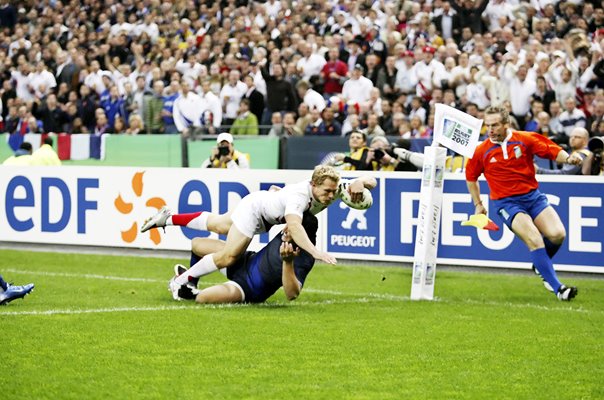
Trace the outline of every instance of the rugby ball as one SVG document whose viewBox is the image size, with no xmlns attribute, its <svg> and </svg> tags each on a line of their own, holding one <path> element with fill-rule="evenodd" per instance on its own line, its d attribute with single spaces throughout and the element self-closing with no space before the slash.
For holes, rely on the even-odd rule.
<svg viewBox="0 0 604 400">
<path fill-rule="evenodd" d="M 350 207 L 359 210 L 365 210 L 371 207 L 373 203 L 372 195 L 370 190 L 364 187 L 363 193 L 363 197 L 360 201 L 356 202 L 352 202 L 351 196 L 348 190 L 350 184 L 349 182 L 345 182 L 339 184 L 339 197 L 342 201 L 344 203 Z"/>
</svg>

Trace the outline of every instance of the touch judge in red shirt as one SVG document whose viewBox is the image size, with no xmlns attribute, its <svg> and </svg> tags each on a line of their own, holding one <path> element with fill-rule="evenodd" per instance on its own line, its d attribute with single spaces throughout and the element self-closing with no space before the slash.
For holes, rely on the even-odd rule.
<svg viewBox="0 0 604 400">
<path fill-rule="evenodd" d="M 581 164 L 582 160 L 576 154 L 570 155 L 551 140 L 534 133 L 518 131 L 512 131 L 509 127 L 509 115 L 506 109 L 499 107 L 490 107 L 485 110 L 485 123 L 489 137 L 478 146 L 466 169 L 466 182 L 475 207 L 475 214 L 487 214 L 487 209 L 480 198 L 480 189 L 477 181 L 480 175 L 484 174 L 490 190 L 490 197 L 496 212 L 506 226 L 527 245 L 530 251 L 534 269 L 540 274 L 547 289 L 554 292 L 560 300 L 569 301 L 577 295 L 577 287 L 568 287 L 560 283 L 553 268 L 552 259 L 565 239 L 566 231 L 557 213 L 549 204 L 546 196 L 538 190 L 533 161 L 534 155 L 554 160 L 559 163 Z"/>
</svg>

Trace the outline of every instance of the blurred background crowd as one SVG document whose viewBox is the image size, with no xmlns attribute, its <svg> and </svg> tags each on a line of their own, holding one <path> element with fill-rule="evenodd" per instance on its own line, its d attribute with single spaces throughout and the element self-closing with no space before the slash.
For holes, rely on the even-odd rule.
<svg viewBox="0 0 604 400">
<path fill-rule="evenodd" d="M 57 132 L 103 134 L 165 134 L 193 132 L 288 136 L 317 135 L 344 136 L 354 132 L 364 132 L 366 140 L 385 135 L 407 139 L 432 137 L 434 103 L 445 103 L 479 118 L 489 105 L 503 105 L 511 112 L 513 128 L 538 132 L 568 146 L 573 128 L 584 127 L 590 137 L 604 135 L 604 7 L 601 2 L 540 0 L 412 1 L 291 0 L 165 1 L 151 0 L 17 1 L 0 0 L 1 131 L 14 134 Z"/>
</svg>

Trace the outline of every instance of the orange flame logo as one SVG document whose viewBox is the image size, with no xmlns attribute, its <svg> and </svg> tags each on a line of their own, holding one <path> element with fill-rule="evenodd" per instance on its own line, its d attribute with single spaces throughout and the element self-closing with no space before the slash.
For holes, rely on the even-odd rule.
<svg viewBox="0 0 604 400">
<path fill-rule="evenodd" d="M 143 192 L 143 178 L 144 172 L 139 172 L 134 174 L 132 181 L 132 189 L 136 197 L 141 197 Z M 133 204 L 124 200 L 119 193 L 114 202 L 116 209 L 121 213 L 126 215 L 131 213 L 133 210 Z M 121 231 L 122 240 L 127 243 L 132 243 L 137 238 L 138 230 L 138 226 L 137 222 L 133 222 L 130 228 L 124 231 Z M 146 206 L 155 208 L 158 210 L 167 204 L 165 202 L 162 198 L 156 197 L 152 197 L 146 201 Z M 153 243 L 157 245 L 161 242 L 161 237 L 157 229 L 151 229 L 149 232 L 150 238 Z"/>
</svg>

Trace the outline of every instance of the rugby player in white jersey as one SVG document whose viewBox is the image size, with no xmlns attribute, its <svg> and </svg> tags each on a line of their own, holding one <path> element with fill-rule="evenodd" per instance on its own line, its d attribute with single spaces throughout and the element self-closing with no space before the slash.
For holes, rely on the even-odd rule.
<svg viewBox="0 0 604 400">
<path fill-rule="evenodd" d="M 206 230 L 221 234 L 227 234 L 225 245 L 220 251 L 205 256 L 184 273 L 170 280 L 169 286 L 174 298 L 179 299 L 178 292 L 181 287 L 198 278 L 231 265 L 246 251 L 254 235 L 268 231 L 273 225 L 287 223 L 292 240 L 302 249 L 315 259 L 330 264 L 336 264 L 337 260 L 331 255 L 316 248 L 310 240 L 301 223 L 304 210 L 316 215 L 337 199 L 340 178 L 339 174 L 333 167 L 320 165 L 315 168 L 310 181 L 287 185 L 283 189 L 275 191 L 260 191 L 251 193 L 243 198 L 232 213 L 218 215 L 207 212 L 171 215 L 170 209 L 163 208 L 142 225 L 141 233 L 153 228 L 175 225 L 201 230 Z M 372 189 L 377 185 L 376 178 L 365 176 L 353 180 L 348 188 L 353 202 L 361 200 L 364 188 Z"/>
</svg>

